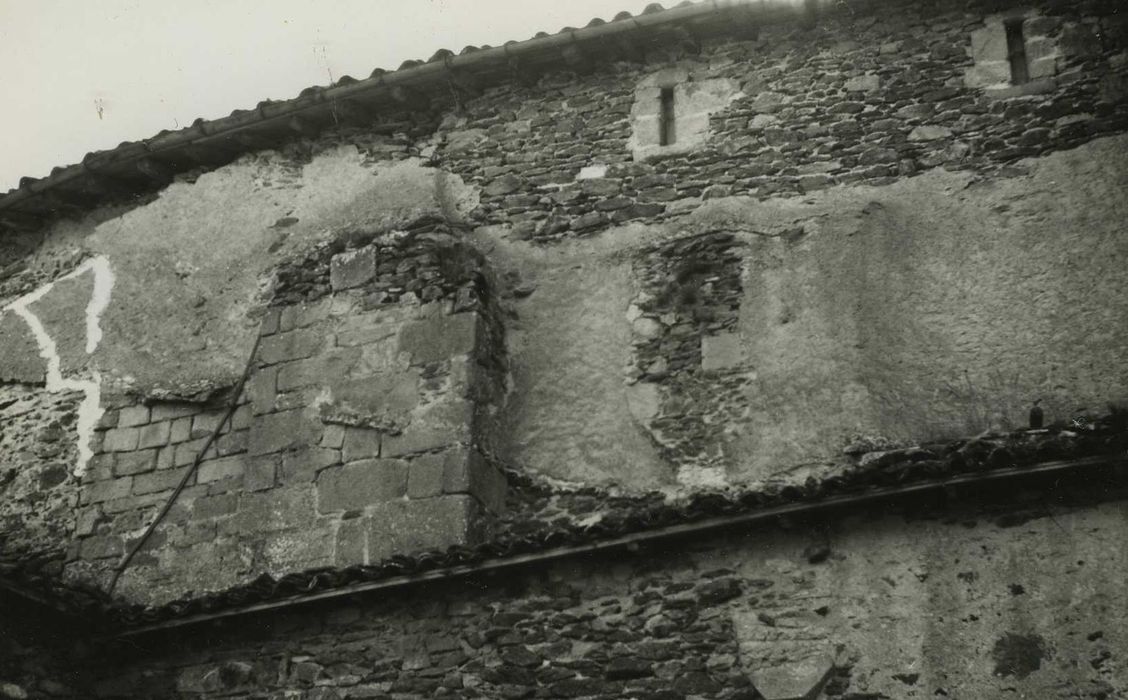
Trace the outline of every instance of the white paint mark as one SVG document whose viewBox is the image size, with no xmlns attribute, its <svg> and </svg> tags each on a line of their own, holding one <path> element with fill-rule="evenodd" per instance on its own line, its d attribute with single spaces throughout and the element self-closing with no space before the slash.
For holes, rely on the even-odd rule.
<svg viewBox="0 0 1128 700">
<path fill-rule="evenodd" d="M 47 361 L 46 389 L 53 393 L 65 391 L 83 391 L 84 398 L 79 407 L 76 430 L 78 434 L 78 459 L 74 469 L 75 476 L 82 476 L 93 454 L 90 446 L 95 428 L 103 413 L 100 403 L 101 376 L 97 371 L 91 371 L 89 380 L 63 377 L 61 361 L 55 341 L 47 332 L 39 318 L 28 307 L 49 293 L 59 281 L 76 277 L 89 271 L 94 274 L 94 288 L 86 310 L 86 353 L 91 354 L 103 338 L 99 319 L 109 303 L 114 280 L 108 259 L 99 255 L 85 262 L 70 273 L 8 304 L 2 311 L 13 311 L 26 322 L 39 346 L 39 355 Z"/>
<path fill-rule="evenodd" d="M 103 336 L 100 326 L 100 318 L 109 303 L 114 282 L 114 277 L 107 258 L 103 256 L 98 256 L 87 262 L 94 275 L 94 289 L 86 310 L 87 337 L 86 354 L 94 353 Z"/>
</svg>

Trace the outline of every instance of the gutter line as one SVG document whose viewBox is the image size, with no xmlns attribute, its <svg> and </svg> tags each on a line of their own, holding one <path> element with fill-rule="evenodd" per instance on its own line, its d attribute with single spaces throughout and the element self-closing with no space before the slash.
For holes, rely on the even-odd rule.
<svg viewBox="0 0 1128 700">
<path fill-rule="evenodd" d="M 583 545 L 559 547 L 518 556 L 489 559 L 482 562 L 433 570 L 419 574 L 410 574 L 369 582 L 364 582 L 307 595 L 300 595 L 135 627 L 109 634 L 106 638 L 127 638 L 151 632 L 319 601 L 481 573 L 503 570 L 536 563 L 547 563 L 580 555 L 600 553 L 619 549 L 636 550 L 641 544 L 746 525 L 754 525 L 782 517 L 816 513 L 846 506 L 852 506 L 912 494 L 949 489 L 954 487 L 997 482 L 1032 474 L 1043 475 L 1105 465 L 1127 464 L 1128 460 L 1124 455 L 1104 455 L 1073 460 L 1047 462 L 1024 468 L 1012 468 L 983 473 L 967 474 L 946 479 L 928 481 L 910 485 L 880 488 L 866 493 L 834 497 L 815 502 L 794 503 L 734 515 L 713 517 L 696 523 L 686 523 L 638 532 Z"/>
</svg>

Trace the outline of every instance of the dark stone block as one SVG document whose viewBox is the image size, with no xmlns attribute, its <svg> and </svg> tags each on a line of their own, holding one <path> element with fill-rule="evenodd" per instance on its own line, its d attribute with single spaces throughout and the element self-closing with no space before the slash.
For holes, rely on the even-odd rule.
<svg viewBox="0 0 1128 700">
<path fill-rule="evenodd" d="M 653 670 L 649 661 L 634 657 L 621 657 L 613 660 L 608 665 L 605 672 L 606 678 L 610 680 L 625 680 L 641 678 L 653 675 Z"/>
</svg>

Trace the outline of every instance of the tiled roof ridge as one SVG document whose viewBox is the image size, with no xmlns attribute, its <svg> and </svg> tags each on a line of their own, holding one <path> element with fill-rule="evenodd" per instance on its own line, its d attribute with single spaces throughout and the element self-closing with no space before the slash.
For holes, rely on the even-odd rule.
<svg viewBox="0 0 1128 700">
<path fill-rule="evenodd" d="M 21 211 L 20 206 L 58 189 L 61 196 L 48 207 L 51 217 L 61 210 L 86 207 L 91 199 L 100 204 L 121 189 L 120 174 L 113 171 L 124 163 L 134 164 L 142 177 L 166 184 L 179 169 L 158 161 L 161 154 L 184 155 L 185 149 L 200 147 L 242 153 L 270 147 L 253 144 L 257 125 L 278 123 L 296 133 L 307 133 L 310 125 L 302 123 L 304 113 L 380 91 L 394 91 L 460 70 L 470 70 L 492 62 L 513 62 L 523 55 L 585 42 L 597 42 L 622 32 L 651 28 L 705 17 L 729 8 L 752 7 L 744 0 L 685 0 L 671 9 L 652 2 L 637 16 L 623 10 L 608 22 L 596 17 L 582 28 L 565 27 L 555 34 L 539 33 L 525 41 L 510 41 L 498 47 L 466 47 L 457 54 L 442 48 L 428 60 L 407 60 L 392 72 L 377 67 L 366 79 L 343 76 L 330 86 L 309 86 L 296 97 L 285 101 L 262 101 L 252 110 L 234 110 L 230 115 L 212 120 L 197 119 L 189 126 L 175 131 L 163 130 L 149 139 L 123 142 L 113 149 L 87 153 L 79 163 L 55 168 L 44 178 L 22 177 L 18 186 L 0 196 L 0 228 L 39 228 L 40 211 Z M 80 185 L 75 193 L 60 187 L 69 183 Z M 79 205 L 70 204 L 67 199 L 85 202 Z M 237 143 L 220 140 L 231 138 Z"/>
<path fill-rule="evenodd" d="M 446 550 L 397 555 L 376 564 L 306 570 L 276 578 L 263 574 L 253 581 L 221 592 L 186 598 L 155 607 L 111 605 L 101 612 L 127 633 L 163 626 L 185 624 L 216 616 L 249 612 L 258 607 L 282 607 L 312 599 L 355 593 L 358 588 L 372 588 L 445 578 L 511 562 L 532 561 L 539 555 L 568 556 L 569 552 L 615 545 L 638 535 L 671 533 L 694 527 L 723 527 L 726 521 L 770 517 L 823 507 L 838 507 L 967 483 L 1018 477 L 1027 474 L 1080 469 L 1124 461 L 1128 450 L 1128 411 L 1116 411 L 1106 417 L 1069 426 L 989 435 L 943 444 L 929 444 L 869 453 L 852 469 L 821 480 L 812 478 L 803 483 L 753 489 L 698 492 L 678 502 L 657 503 L 650 493 L 638 496 L 639 510 L 614 512 L 592 524 L 570 523 L 520 535 L 510 533 L 476 546 L 453 546 Z M 620 505 L 630 499 L 615 497 Z"/>
</svg>

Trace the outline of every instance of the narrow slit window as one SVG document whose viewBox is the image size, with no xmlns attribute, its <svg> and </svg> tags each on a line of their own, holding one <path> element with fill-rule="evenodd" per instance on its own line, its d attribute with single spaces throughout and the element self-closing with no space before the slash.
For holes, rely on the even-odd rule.
<svg viewBox="0 0 1128 700">
<path fill-rule="evenodd" d="M 661 88 L 660 97 L 659 128 L 659 145 L 664 146 L 675 143 L 676 139 L 676 129 L 674 109 L 674 89 L 671 87 Z"/>
<path fill-rule="evenodd" d="M 1017 19 L 1006 22 L 1004 26 L 1006 34 L 1008 58 L 1010 66 L 1011 81 L 1015 86 L 1029 81 L 1029 74 L 1023 30 L 1023 19 Z"/>
</svg>

